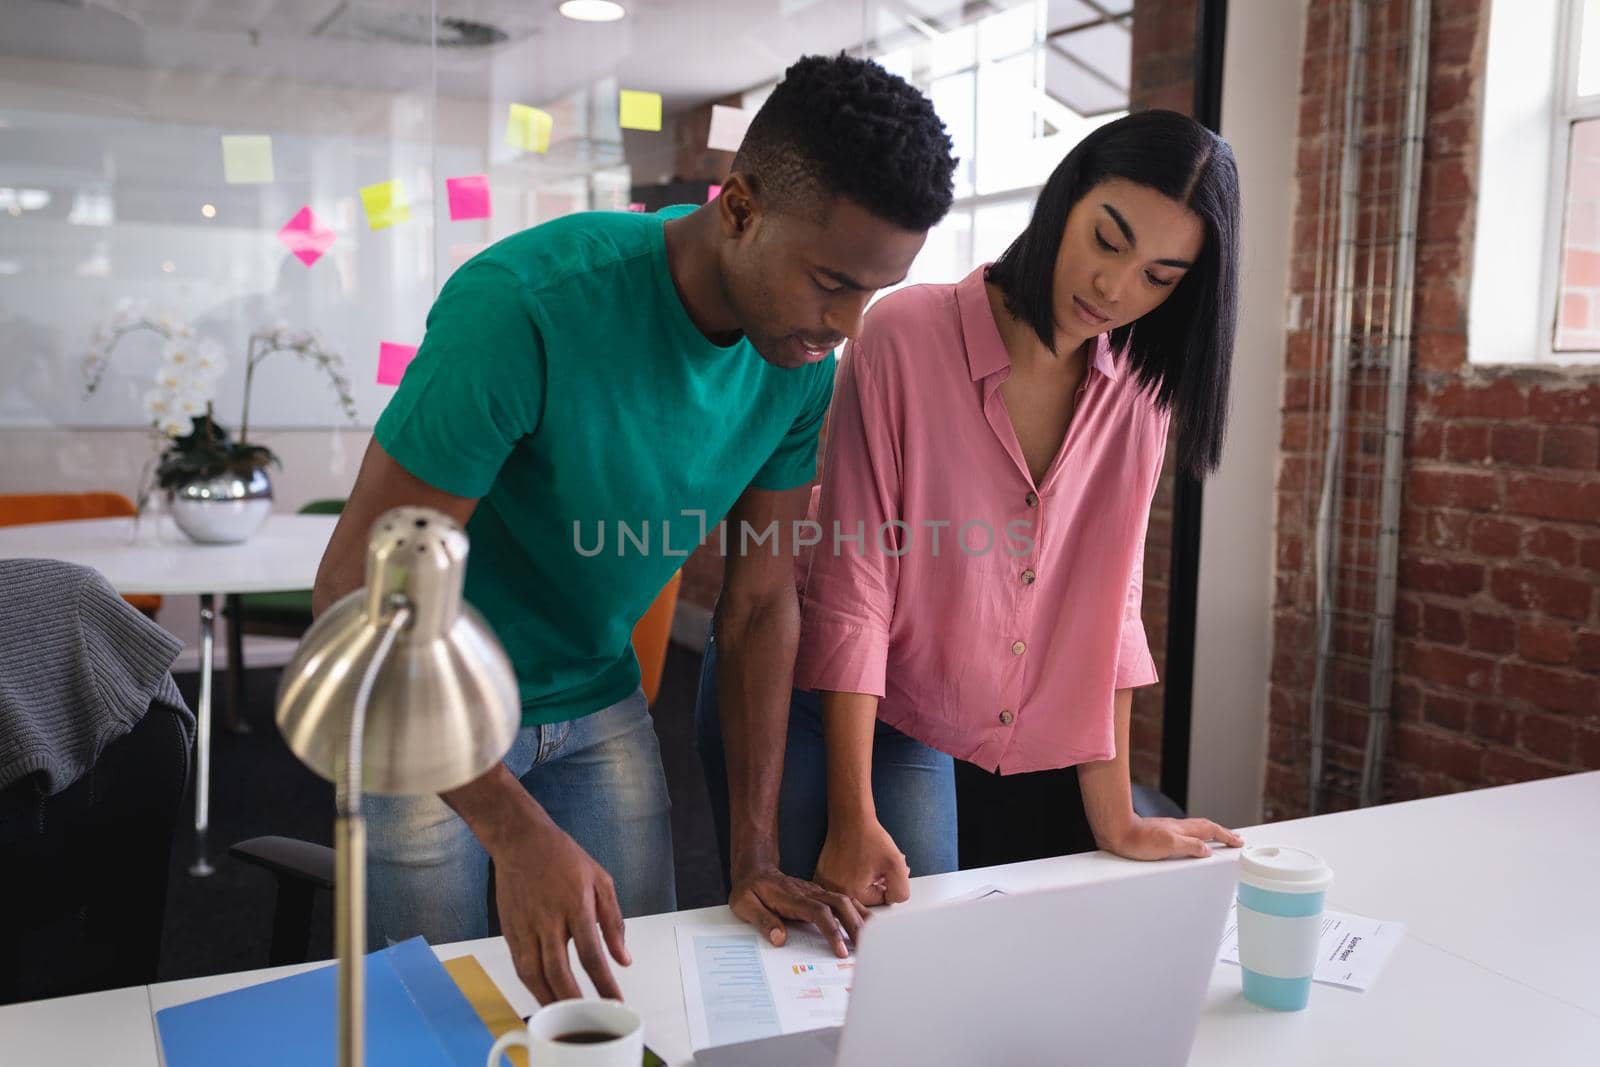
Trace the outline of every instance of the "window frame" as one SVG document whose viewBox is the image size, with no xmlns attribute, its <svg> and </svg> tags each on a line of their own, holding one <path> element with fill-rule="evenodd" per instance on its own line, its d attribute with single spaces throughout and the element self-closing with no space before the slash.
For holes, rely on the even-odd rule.
<svg viewBox="0 0 1600 1067">
<path fill-rule="evenodd" d="M 1568 0 L 1558 5 L 1554 89 L 1551 112 L 1551 149 L 1541 273 L 1537 354 L 1540 364 L 1600 363 L 1600 349 L 1557 349 L 1556 342 L 1559 333 L 1572 126 L 1578 121 L 1600 118 L 1600 92 L 1581 98 L 1576 90 L 1583 40 L 1585 0 Z"/>
</svg>

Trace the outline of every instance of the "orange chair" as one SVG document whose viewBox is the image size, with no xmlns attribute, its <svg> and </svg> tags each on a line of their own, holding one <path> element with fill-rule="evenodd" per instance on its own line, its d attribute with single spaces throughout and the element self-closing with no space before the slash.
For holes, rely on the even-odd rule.
<svg viewBox="0 0 1600 1067">
<path fill-rule="evenodd" d="M 642 686 L 648 703 L 654 704 L 660 686 L 681 578 L 681 570 L 669 580 L 645 614 L 636 625 L 631 638 L 641 668 Z"/>
<path fill-rule="evenodd" d="M 6 526 L 112 517 L 132 517 L 138 513 L 132 500 L 121 494 L 112 492 L 82 492 L 78 493 L 0 494 L 0 526 Z M 159 595 L 131 595 L 123 598 L 153 620 L 163 601 Z"/>
</svg>

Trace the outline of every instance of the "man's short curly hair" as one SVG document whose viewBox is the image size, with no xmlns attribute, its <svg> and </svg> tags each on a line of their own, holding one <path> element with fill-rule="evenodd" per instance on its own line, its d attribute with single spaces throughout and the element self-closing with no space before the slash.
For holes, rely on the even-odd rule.
<svg viewBox="0 0 1600 1067">
<path fill-rule="evenodd" d="M 945 215 L 953 199 L 951 142 L 930 101 L 907 82 L 874 63 L 843 55 L 807 56 L 794 63 L 755 116 L 733 163 L 733 170 L 747 176 L 761 200 L 779 209 L 822 213 L 834 197 L 845 196 L 878 217 L 909 230 L 927 231 Z"/>
</svg>

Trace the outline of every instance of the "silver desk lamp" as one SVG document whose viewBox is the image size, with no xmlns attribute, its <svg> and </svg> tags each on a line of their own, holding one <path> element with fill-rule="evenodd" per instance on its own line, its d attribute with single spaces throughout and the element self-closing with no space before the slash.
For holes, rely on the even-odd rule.
<svg viewBox="0 0 1600 1067">
<path fill-rule="evenodd" d="M 519 725 L 520 709 L 514 669 L 485 620 L 461 598 L 469 539 L 452 519 L 436 510 L 405 506 L 382 515 L 372 529 L 366 562 L 366 586 L 342 598 L 317 620 L 302 640 L 280 683 L 275 719 L 289 747 L 300 760 L 336 786 L 336 948 L 338 959 L 338 1064 L 359 1067 L 364 1063 L 365 839 L 361 794 L 433 794 L 465 785 L 491 768 L 509 748 Z"/>
</svg>

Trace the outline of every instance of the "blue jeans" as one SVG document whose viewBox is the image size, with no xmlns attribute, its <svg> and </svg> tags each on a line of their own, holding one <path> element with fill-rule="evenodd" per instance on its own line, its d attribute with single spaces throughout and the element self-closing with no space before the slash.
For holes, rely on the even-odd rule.
<svg viewBox="0 0 1600 1067">
<path fill-rule="evenodd" d="M 907 858 L 912 877 L 955 870 L 958 864 L 957 809 L 953 758 L 911 738 L 879 720 L 875 727 L 872 758 L 872 792 L 879 821 Z M 780 869 L 793 876 L 811 879 L 827 833 L 826 753 L 819 695 L 794 689 L 790 708 L 779 815 Z M 718 710 L 715 642 L 708 637 L 695 709 L 697 741 L 709 789 L 725 882 L 729 876 L 729 802 L 726 766 Z"/>
<path fill-rule="evenodd" d="M 621 702 L 579 719 L 521 729 L 503 761 L 552 819 L 613 877 L 624 917 L 676 911 L 669 796 L 654 728 L 642 690 Z M 364 797 L 368 834 L 368 941 L 375 949 L 419 934 L 435 945 L 488 936 L 488 855 L 464 821 L 438 796 L 384 796 L 369 794 Z"/>
</svg>

